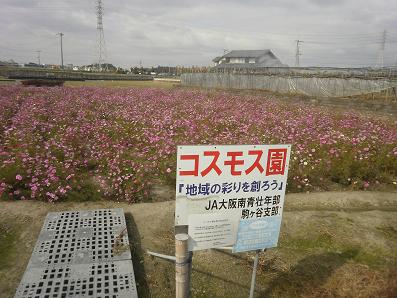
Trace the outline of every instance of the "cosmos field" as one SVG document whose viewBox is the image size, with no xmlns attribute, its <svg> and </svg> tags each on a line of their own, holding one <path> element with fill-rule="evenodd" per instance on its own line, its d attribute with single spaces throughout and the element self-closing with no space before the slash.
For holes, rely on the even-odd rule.
<svg viewBox="0 0 397 298">
<path fill-rule="evenodd" d="M 309 106 L 302 103 L 282 103 L 269 94 L 267 98 L 218 92 L 210 92 L 175 88 L 171 90 L 148 88 L 52 87 L 0 86 L 0 198 L 5 199 L 29 199 L 50 201 L 65 200 L 93 200 L 104 198 L 120 201 L 135 202 L 150 199 L 153 184 L 167 184 L 172 186 L 175 182 L 176 146 L 182 144 L 271 144 L 284 143 L 293 144 L 287 191 L 291 192 L 310 191 L 373 189 L 397 189 L 397 120 L 386 120 L 352 111 L 334 111 L 329 108 Z"/>
</svg>

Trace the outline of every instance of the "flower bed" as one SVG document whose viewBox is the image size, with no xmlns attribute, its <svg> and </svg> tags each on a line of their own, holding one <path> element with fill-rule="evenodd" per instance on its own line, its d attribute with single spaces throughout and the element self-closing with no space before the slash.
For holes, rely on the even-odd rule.
<svg viewBox="0 0 397 298">
<path fill-rule="evenodd" d="M 55 201 L 62 199 L 77 200 L 91 200 L 103 197 L 133 202 L 150 197 L 151 184 L 164 182 L 172 184 L 175 180 L 176 144 L 265 144 L 288 143 L 293 145 L 287 191 L 326 190 L 336 186 L 349 189 L 372 189 L 384 186 L 397 188 L 397 121 L 388 121 L 351 112 L 336 112 L 326 108 L 312 107 L 302 104 L 284 104 L 270 98 L 236 96 L 224 93 L 210 93 L 189 90 L 133 89 L 119 89 L 83 87 L 75 88 L 61 87 L 47 88 L 1 86 L 0 91 L 0 192 L 1 198 L 32 199 Z"/>
</svg>

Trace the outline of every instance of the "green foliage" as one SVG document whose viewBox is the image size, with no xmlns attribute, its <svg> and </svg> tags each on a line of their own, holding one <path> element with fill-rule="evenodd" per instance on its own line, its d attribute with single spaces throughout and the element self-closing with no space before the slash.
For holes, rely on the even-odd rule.
<svg viewBox="0 0 397 298">
<path fill-rule="evenodd" d="M 98 193 L 99 187 L 88 177 L 83 177 L 82 179 L 73 183 L 72 190 L 70 190 L 67 194 L 65 198 L 65 200 L 76 202 L 95 201 L 97 201 L 101 199 L 101 194 L 100 190 Z"/>
</svg>

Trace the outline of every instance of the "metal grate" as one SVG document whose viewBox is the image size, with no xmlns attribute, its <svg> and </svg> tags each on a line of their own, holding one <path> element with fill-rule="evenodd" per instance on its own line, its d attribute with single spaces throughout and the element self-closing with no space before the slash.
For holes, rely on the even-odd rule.
<svg viewBox="0 0 397 298">
<path fill-rule="evenodd" d="M 49 213 L 46 218 L 26 271 L 14 297 L 28 298 L 59 297 L 104 297 L 108 298 L 129 297 L 137 297 L 134 274 L 132 265 L 127 232 L 123 209 L 104 209 L 89 211 L 73 211 Z"/>
<path fill-rule="evenodd" d="M 126 230 L 126 225 L 122 209 L 103 209 L 105 210 L 63 212 L 55 213 L 49 213 L 46 218 L 44 225 L 32 254 L 28 267 L 36 267 L 59 264 L 77 264 L 106 261 L 131 259 L 130 250 L 122 248 L 128 248 L 128 238 Z M 115 243 L 117 236 L 119 240 L 115 248 Z"/>
<path fill-rule="evenodd" d="M 16 293 L 16 297 L 27 298 L 74 297 L 101 297 L 106 298 L 137 297 L 136 292 L 133 269 L 131 261 L 127 261 L 108 262 L 89 264 L 58 266 L 35 268 L 30 268 L 25 274 Z"/>
</svg>

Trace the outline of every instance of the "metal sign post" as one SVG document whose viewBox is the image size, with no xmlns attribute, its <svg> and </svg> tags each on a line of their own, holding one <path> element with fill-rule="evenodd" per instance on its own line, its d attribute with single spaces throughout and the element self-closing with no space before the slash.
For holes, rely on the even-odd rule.
<svg viewBox="0 0 397 298">
<path fill-rule="evenodd" d="M 252 275 L 251 282 L 250 293 L 249 298 L 253 298 L 254 296 L 255 287 L 256 283 L 256 276 L 259 259 L 259 253 L 262 251 L 260 250 L 256 250 L 256 254 L 255 254 L 253 270 Z M 266 250 L 265 248 L 264 253 Z"/>
<path fill-rule="evenodd" d="M 149 255 L 163 259 L 175 262 L 176 292 L 176 298 L 188 298 L 190 295 L 190 283 L 192 268 L 192 262 L 193 252 L 188 250 L 188 234 L 183 233 L 175 234 L 175 256 L 166 255 L 150 251 L 146 251 Z"/>
<path fill-rule="evenodd" d="M 191 261 L 190 258 L 190 254 L 188 250 L 188 242 L 189 236 L 186 234 L 176 234 L 175 237 L 175 254 L 176 260 L 175 264 L 176 280 L 176 298 L 188 298 L 190 290 L 190 265 Z"/>
</svg>

